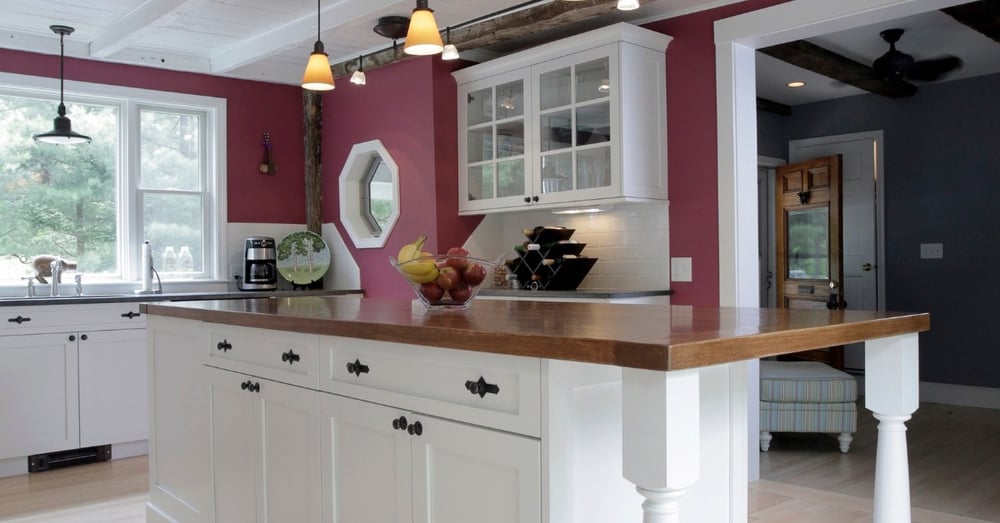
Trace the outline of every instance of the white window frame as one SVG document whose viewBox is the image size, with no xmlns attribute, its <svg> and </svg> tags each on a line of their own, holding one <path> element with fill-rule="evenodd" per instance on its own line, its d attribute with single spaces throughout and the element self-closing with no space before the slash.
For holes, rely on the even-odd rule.
<svg viewBox="0 0 1000 523">
<path fill-rule="evenodd" d="M 141 225 L 142 193 L 155 191 L 139 190 L 139 121 L 140 109 L 191 112 L 204 116 L 205 122 L 200 144 L 204 168 L 204 189 L 208 196 L 204 201 L 202 222 L 204 258 L 203 272 L 190 281 L 205 283 L 226 281 L 226 246 L 227 209 L 226 174 L 227 138 L 227 100 L 222 98 L 66 80 L 64 98 L 71 103 L 93 103 L 116 106 L 120 115 L 119 140 L 121 145 L 117 160 L 117 232 L 119 240 L 117 250 L 121 282 L 131 285 L 141 280 L 140 248 L 144 239 Z M 59 98 L 58 79 L 0 72 L 0 92 L 14 96 Z"/>
</svg>

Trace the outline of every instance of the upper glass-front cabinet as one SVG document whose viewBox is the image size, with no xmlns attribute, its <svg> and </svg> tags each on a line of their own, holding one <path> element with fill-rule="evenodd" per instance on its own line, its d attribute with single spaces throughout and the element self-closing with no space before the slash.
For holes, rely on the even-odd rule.
<svg viewBox="0 0 1000 523">
<path fill-rule="evenodd" d="M 608 203 L 666 200 L 666 131 L 665 50 L 671 37 L 627 24 L 617 24 L 454 72 L 459 85 L 459 206 L 461 214 L 477 214 L 535 208 L 549 208 Z"/>
</svg>

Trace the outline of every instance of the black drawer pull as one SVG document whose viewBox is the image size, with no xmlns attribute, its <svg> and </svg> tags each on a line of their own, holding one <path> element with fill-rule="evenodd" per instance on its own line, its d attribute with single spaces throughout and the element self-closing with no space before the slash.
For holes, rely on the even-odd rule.
<svg viewBox="0 0 1000 523">
<path fill-rule="evenodd" d="M 129 312 L 121 314 L 121 317 L 131 319 L 133 319 L 141 316 L 141 313 L 137 313 L 132 311 L 129 311 Z"/>
<path fill-rule="evenodd" d="M 217 343 L 217 350 L 222 350 L 223 352 L 227 352 L 232 349 L 232 345 L 226 340 L 225 339 L 222 341 Z"/>
<path fill-rule="evenodd" d="M 370 369 L 368 365 L 363 365 L 357 358 L 356 361 L 347 363 L 347 369 L 348 373 L 353 374 L 359 377 L 363 373 L 368 373 Z"/>
<path fill-rule="evenodd" d="M 241 383 L 241 389 L 252 392 L 260 392 L 260 386 L 258 382 L 253 382 L 250 380 Z"/>
<path fill-rule="evenodd" d="M 479 395 L 482 399 L 487 393 L 492 394 L 499 394 L 499 385 L 487 383 L 482 375 L 478 381 L 467 381 L 465 386 L 468 391 L 474 395 Z"/>
<path fill-rule="evenodd" d="M 295 354 L 291 349 L 286 353 L 282 353 L 282 361 L 290 364 L 291 365 L 297 362 L 301 359 L 299 354 Z"/>
<path fill-rule="evenodd" d="M 408 434 L 418 436 L 422 435 L 422 423 L 418 421 L 408 426 L 407 429 Z"/>
<path fill-rule="evenodd" d="M 392 420 L 392 425 L 395 430 L 407 430 L 408 425 L 407 424 L 407 420 L 405 416 L 399 416 L 401 417 Z"/>
<path fill-rule="evenodd" d="M 23 317 L 19 315 L 15 318 L 9 318 L 7 322 L 21 324 L 24 322 L 28 322 L 32 321 L 30 317 Z"/>
</svg>

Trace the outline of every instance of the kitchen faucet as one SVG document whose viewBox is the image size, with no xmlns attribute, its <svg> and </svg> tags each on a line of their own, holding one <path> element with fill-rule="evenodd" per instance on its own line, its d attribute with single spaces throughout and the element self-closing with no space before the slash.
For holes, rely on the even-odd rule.
<svg viewBox="0 0 1000 523">
<path fill-rule="evenodd" d="M 51 277 L 52 279 L 50 296 L 54 297 L 59 296 L 59 287 L 63 270 L 63 264 L 62 260 L 57 259 L 51 262 Z"/>
</svg>

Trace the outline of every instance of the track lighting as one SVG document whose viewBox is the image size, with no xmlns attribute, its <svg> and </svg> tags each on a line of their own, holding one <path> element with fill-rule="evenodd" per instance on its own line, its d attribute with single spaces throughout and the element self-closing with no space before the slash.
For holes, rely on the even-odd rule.
<svg viewBox="0 0 1000 523">
<path fill-rule="evenodd" d="M 442 60 L 455 60 L 459 58 L 459 53 L 456 46 L 451 43 L 450 36 L 450 27 L 446 27 L 446 44 L 442 50 L 442 54 L 441 56 Z"/>
<path fill-rule="evenodd" d="M 366 85 L 366 76 L 363 70 L 363 56 L 359 56 L 358 63 L 358 68 L 352 75 L 350 79 L 350 83 L 357 85 Z"/>
</svg>

